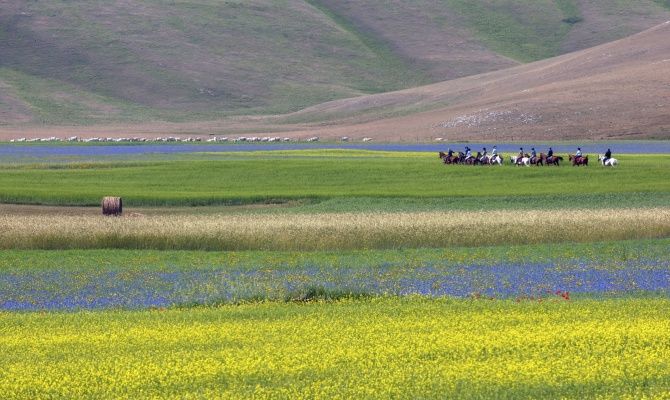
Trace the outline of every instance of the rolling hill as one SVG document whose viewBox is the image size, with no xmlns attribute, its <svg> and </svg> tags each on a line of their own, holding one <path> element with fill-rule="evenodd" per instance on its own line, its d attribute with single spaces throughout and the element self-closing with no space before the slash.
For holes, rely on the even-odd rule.
<svg viewBox="0 0 670 400">
<path fill-rule="evenodd" d="M 670 20 L 653 28 L 624 39 L 557 57 L 503 70 L 406 90 L 324 103 L 284 117 L 275 121 L 294 124 L 294 131 L 302 122 L 306 127 L 305 132 L 317 130 L 323 135 L 369 136 L 387 140 L 404 140 L 422 138 L 513 140 L 537 138 L 545 139 L 664 138 L 670 138 Z"/>
<path fill-rule="evenodd" d="M 0 9 L 0 125 L 9 129 L 31 127 L 94 126 L 132 126 L 136 130 L 202 130 L 196 121 L 229 121 L 201 126 L 214 127 L 235 126 L 240 120 L 233 115 L 260 115 L 288 113 L 328 101 L 399 90 L 503 69 L 618 39 L 670 19 L 670 4 L 664 0 L 408 0 L 281 0 L 220 1 L 216 0 L 134 1 L 35 0 L 23 2 L 6 2 Z M 257 131 L 256 118 L 242 118 L 240 131 Z M 310 110 L 290 118 L 309 120 L 315 111 Z M 286 130 L 286 126 L 266 128 L 267 119 L 260 119 L 261 129 Z M 425 108 L 421 105 L 400 107 L 402 113 Z"/>
</svg>

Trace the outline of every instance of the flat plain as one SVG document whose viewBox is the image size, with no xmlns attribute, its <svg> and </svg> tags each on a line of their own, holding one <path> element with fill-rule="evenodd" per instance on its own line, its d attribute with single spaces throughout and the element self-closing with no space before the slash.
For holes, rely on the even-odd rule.
<svg viewBox="0 0 670 400">
<path fill-rule="evenodd" d="M 6 350 L 0 360 L 0 391 L 8 398 L 44 397 L 277 398 L 387 397 L 530 398 L 542 397 L 663 398 L 669 385 L 670 304 L 670 190 L 667 155 L 621 154 L 619 167 L 612 169 L 593 163 L 587 167 L 446 166 L 432 153 L 337 150 L 288 151 L 115 156 L 94 160 L 71 156 L 4 160 L 0 182 L 0 344 Z M 126 205 L 122 217 L 100 216 L 99 201 L 103 195 L 122 195 Z"/>
</svg>

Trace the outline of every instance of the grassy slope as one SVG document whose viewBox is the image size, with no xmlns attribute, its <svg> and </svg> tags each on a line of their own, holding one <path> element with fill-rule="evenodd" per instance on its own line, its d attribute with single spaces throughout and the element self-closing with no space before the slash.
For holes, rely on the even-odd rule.
<svg viewBox="0 0 670 400">
<path fill-rule="evenodd" d="M 597 195 L 613 195 L 635 193 L 650 193 L 632 198 L 647 198 L 665 200 L 670 189 L 666 165 L 668 156 L 620 156 L 621 167 L 613 170 L 595 164 L 585 169 L 566 165 L 559 167 L 519 168 L 508 165 L 498 168 L 488 168 L 442 165 L 434 153 L 388 153 L 353 151 L 298 151 L 298 152 L 235 154 L 212 154 L 168 161 L 100 163 L 74 163 L 43 165 L 24 164 L 6 165 L 0 177 L 0 200 L 5 203 L 81 205 L 97 205 L 103 196 L 115 194 L 124 197 L 127 205 L 196 205 L 262 202 L 270 200 L 346 198 L 363 197 L 380 199 L 389 198 L 444 198 L 485 197 L 501 205 L 525 196 L 536 199 L 539 205 L 553 203 L 567 205 L 571 199 L 600 201 Z M 437 207 L 454 203 L 440 200 Z M 622 204 L 612 203 L 611 208 Z"/>
<path fill-rule="evenodd" d="M 0 313 L 0 343 L 5 351 L 0 363 L 4 379 L 0 380 L 0 390 L 5 398 L 64 397 L 131 397 L 282 398 L 386 397 L 407 398 L 636 398 L 662 396 L 668 388 L 667 361 L 670 356 L 670 324 L 667 298 L 533 302 L 428 300 L 414 299 L 382 299 L 301 305 L 277 303 L 209 309 L 91 313 Z"/>
<path fill-rule="evenodd" d="M 106 122 L 117 120 L 162 118 L 173 119 L 198 117 L 199 113 L 211 118 L 222 112 L 285 112 L 330 99 L 408 87 L 423 82 L 420 77 L 408 69 L 390 53 L 381 53 L 364 37 L 341 26 L 338 21 L 300 0 L 243 2 L 183 1 L 167 5 L 159 1 L 148 0 L 140 2 L 82 2 L 60 1 L 10 8 L 0 15 L 5 24 L 3 36 L 8 39 L 0 43 L 7 58 L 2 64 L 6 69 L 0 78 L 14 89 L 17 96 L 35 107 L 40 122 L 52 124 Z M 72 99 L 83 107 L 69 113 L 67 108 L 58 109 L 61 98 L 72 87 L 80 90 Z M 96 106 L 88 104 L 82 92 L 94 92 L 109 115 L 96 115 Z M 124 112 L 135 105 L 152 110 L 177 110 L 171 117 L 165 113 Z"/>
<path fill-rule="evenodd" d="M 378 0 L 364 4 L 349 1 L 311 0 L 200 2 L 190 0 L 168 3 L 152 0 L 138 2 L 60 1 L 7 5 L 0 13 L 0 50 L 4 56 L 0 63 L 0 124 L 35 122 L 42 124 L 87 124 L 160 120 L 177 121 L 219 117 L 233 113 L 282 113 L 333 99 L 397 89 L 495 69 L 515 64 L 506 57 L 525 62 L 575 49 L 603 26 L 618 26 L 605 31 L 592 45 L 624 36 L 670 18 L 670 12 L 653 0 L 638 0 L 632 11 L 609 12 L 610 5 L 593 0 L 584 21 L 572 27 L 561 20 L 584 14 L 574 0 L 508 1 L 421 0 L 417 2 Z"/>
</svg>

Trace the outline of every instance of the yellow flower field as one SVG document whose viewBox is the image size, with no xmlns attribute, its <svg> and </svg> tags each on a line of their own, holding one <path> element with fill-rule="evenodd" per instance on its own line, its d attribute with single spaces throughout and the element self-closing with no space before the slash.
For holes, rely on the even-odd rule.
<svg viewBox="0 0 670 400">
<path fill-rule="evenodd" d="M 666 298 L 635 298 L 526 301 L 425 299 L 412 297 L 341 301 L 332 303 L 270 303 L 212 308 L 64 313 L 0 313 L 0 392 L 3 398 L 451 398 L 668 398 L 670 394 L 670 301 Z"/>
</svg>

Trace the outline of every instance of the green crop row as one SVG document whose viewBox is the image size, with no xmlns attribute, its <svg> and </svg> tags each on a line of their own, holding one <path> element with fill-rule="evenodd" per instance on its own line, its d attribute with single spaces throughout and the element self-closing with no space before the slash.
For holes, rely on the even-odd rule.
<svg viewBox="0 0 670 400">
<path fill-rule="evenodd" d="M 376 250 L 294 252 L 264 251 L 218 252 L 105 249 L 93 250 L 0 250 L 0 272 L 74 271 L 125 271 L 166 271 L 223 269 L 244 270 L 269 269 L 290 270 L 308 267 L 327 268 L 347 267 L 364 269 L 377 267 L 381 265 L 402 265 L 409 268 L 436 263 L 455 265 L 524 264 L 544 263 L 549 260 L 556 264 L 578 260 L 614 268 L 621 263 L 655 260 L 664 261 L 670 251 L 670 239 L 611 241 L 591 243 L 573 243 L 530 245 L 494 246 Z"/>
</svg>

